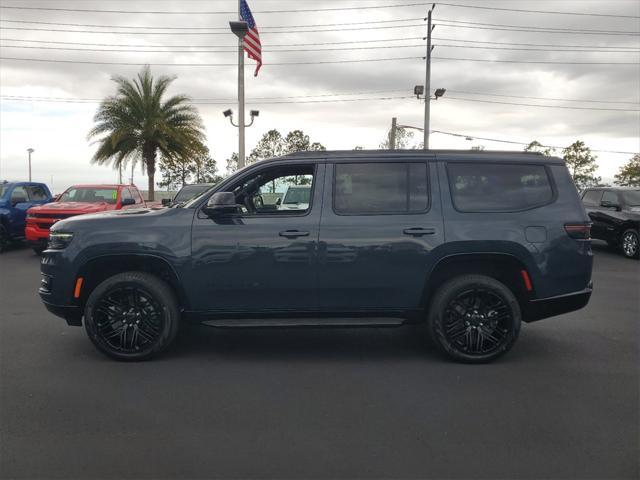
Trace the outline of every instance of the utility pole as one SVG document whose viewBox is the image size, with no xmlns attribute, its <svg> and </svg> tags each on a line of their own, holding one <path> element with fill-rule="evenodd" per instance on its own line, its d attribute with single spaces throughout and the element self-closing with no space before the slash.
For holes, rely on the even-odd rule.
<svg viewBox="0 0 640 480">
<path fill-rule="evenodd" d="M 27 149 L 28 155 L 28 168 L 29 182 L 33 181 L 32 180 L 31 158 L 31 156 L 34 151 L 34 149 L 33 148 L 29 148 Z"/>
<path fill-rule="evenodd" d="M 431 53 L 433 48 L 431 42 L 431 34 L 433 29 L 432 24 L 432 13 L 435 7 L 435 2 L 428 12 L 427 23 L 427 40 L 426 63 L 426 73 L 424 97 L 425 99 L 424 126 L 423 148 L 428 151 L 429 147 L 429 136 L 430 114 L 430 101 L 431 95 L 430 91 L 431 67 Z"/>
<path fill-rule="evenodd" d="M 391 150 L 395 150 L 396 146 L 396 139 L 397 123 L 397 119 L 398 118 L 394 117 L 392 118 L 392 122 L 391 129 L 389 135 L 389 149 Z"/>
<path fill-rule="evenodd" d="M 238 161 L 238 169 L 244 168 L 245 162 L 245 102 L 244 79 L 244 61 L 243 36 L 238 38 L 238 91 L 239 127 L 239 138 Z M 241 13 L 241 1 L 238 0 L 238 20 L 243 21 Z"/>
</svg>

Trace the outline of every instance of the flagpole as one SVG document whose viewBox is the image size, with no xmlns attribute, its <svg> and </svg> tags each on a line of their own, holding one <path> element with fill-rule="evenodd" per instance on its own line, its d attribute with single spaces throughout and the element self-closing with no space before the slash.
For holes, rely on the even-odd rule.
<svg viewBox="0 0 640 480">
<path fill-rule="evenodd" d="M 238 50 L 238 91 L 239 129 L 238 169 L 243 168 L 245 164 L 245 102 L 244 79 L 244 62 L 243 39 L 239 37 Z M 238 0 L 238 16 L 240 21 L 242 21 L 241 8 L 241 0 Z"/>
</svg>

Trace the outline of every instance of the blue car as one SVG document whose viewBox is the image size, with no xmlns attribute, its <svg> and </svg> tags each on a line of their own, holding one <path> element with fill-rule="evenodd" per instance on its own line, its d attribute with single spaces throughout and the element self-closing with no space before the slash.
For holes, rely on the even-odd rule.
<svg viewBox="0 0 640 480">
<path fill-rule="evenodd" d="M 12 242 L 24 239 L 25 231 L 26 213 L 28 209 L 36 205 L 40 205 L 52 201 L 52 196 L 50 191 L 46 184 L 33 182 L 6 182 L 0 184 L 0 252 L 6 249 Z"/>
</svg>

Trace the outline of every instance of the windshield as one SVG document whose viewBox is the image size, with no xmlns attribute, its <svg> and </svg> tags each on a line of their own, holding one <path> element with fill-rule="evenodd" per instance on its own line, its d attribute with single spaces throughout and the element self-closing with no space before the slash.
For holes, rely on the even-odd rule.
<svg viewBox="0 0 640 480">
<path fill-rule="evenodd" d="M 62 194 L 58 200 L 61 202 L 75 202 L 98 203 L 117 204 L 117 189 L 84 187 L 71 187 Z"/>
<path fill-rule="evenodd" d="M 640 206 L 640 190 L 629 190 L 631 191 L 626 191 L 622 192 L 622 196 L 624 200 L 624 203 L 629 206 Z"/>
<path fill-rule="evenodd" d="M 182 188 L 176 195 L 173 201 L 175 203 L 179 203 L 188 201 L 204 192 L 212 187 L 208 185 L 189 185 Z"/>
<path fill-rule="evenodd" d="M 287 191 L 283 200 L 282 204 L 308 204 L 310 196 L 310 188 L 300 188 L 290 187 Z"/>
</svg>

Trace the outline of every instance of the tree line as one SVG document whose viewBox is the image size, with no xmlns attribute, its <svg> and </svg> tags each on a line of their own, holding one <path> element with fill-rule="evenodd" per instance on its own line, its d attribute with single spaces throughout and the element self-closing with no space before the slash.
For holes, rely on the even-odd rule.
<svg viewBox="0 0 640 480">
<path fill-rule="evenodd" d="M 88 140 L 94 140 L 98 147 L 91 161 L 100 164 L 110 164 L 117 169 L 131 164 L 134 168 L 139 163 L 148 176 L 148 200 L 154 200 L 156 166 L 159 166 L 162 177 L 158 184 L 169 189 L 175 189 L 188 183 L 215 183 L 222 178 L 217 165 L 205 143 L 206 137 L 202 119 L 187 95 L 175 95 L 167 98 L 167 89 L 176 78 L 166 76 L 152 77 L 149 67 L 144 67 L 133 80 L 120 76 L 112 77 L 117 86 L 115 95 L 106 97 L 101 103 L 94 117 L 95 124 L 88 134 Z M 313 151 L 326 150 L 320 142 L 314 142 L 301 130 L 292 130 L 284 137 L 278 130 L 272 129 L 263 136 L 248 156 L 247 163 L 300 151 Z M 585 143 L 579 140 L 562 150 L 562 155 L 576 184 L 579 189 L 601 184 L 601 178 L 595 175 L 597 168 L 596 157 Z M 640 186 L 640 154 L 635 154 L 615 175 L 615 184 L 629 186 Z M 410 146 L 413 133 L 401 127 L 396 130 L 396 148 L 419 148 Z M 535 140 L 525 147 L 525 151 L 538 151 L 545 155 L 553 155 L 555 151 Z M 238 156 L 235 152 L 226 162 L 226 173 L 230 174 L 237 169 Z M 380 144 L 380 148 L 390 148 L 388 139 Z M 475 146 L 471 149 L 482 150 L 482 146 Z"/>
</svg>

